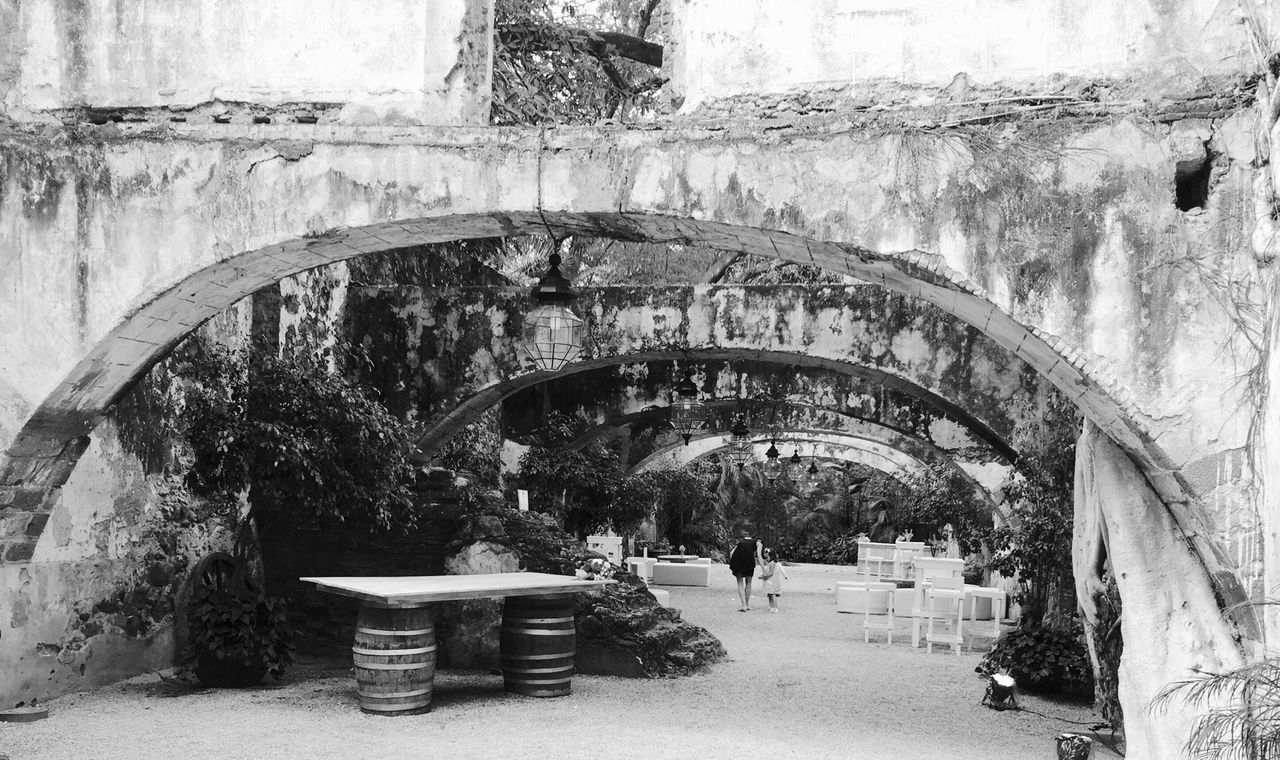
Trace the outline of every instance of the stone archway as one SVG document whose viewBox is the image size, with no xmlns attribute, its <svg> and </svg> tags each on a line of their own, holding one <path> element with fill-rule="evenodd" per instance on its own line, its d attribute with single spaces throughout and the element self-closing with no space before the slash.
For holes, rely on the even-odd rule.
<svg viewBox="0 0 1280 760">
<path fill-rule="evenodd" d="M 1161 541 L 1185 559 L 1184 572 L 1212 590 L 1213 615 L 1246 597 L 1230 560 L 1204 526 L 1189 473 L 1199 434 L 1217 420 L 1204 403 L 1191 400 L 1186 425 L 1167 427 L 1131 401 L 1130 389 L 1159 390 L 1132 366 L 1117 383 L 1048 328 L 1057 327 L 1083 345 L 1088 336 L 1070 320 L 1094 316 L 1084 301 L 1053 315 L 1038 312 L 1009 287 L 1037 288 L 1030 275 L 1008 276 L 1021 262 L 990 256 L 985 232 L 1009 224 L 1034 226 L 1037 215 L 986 219 L 989 198 L 965 175 L 980 158 L 961 138 L 941 137 L 929 160 L 900 160 L 915 148 L 899 136 L 858 135 L 839 129 L 784 135 L 619 134 L 603 140 L 598 130 L 568 130 L 556 135 L 459 129 L 430 143 L 396 134 L 316 143 L 309 154 L 284 159 L 270 144 L 271 128 L 250 132 L 248 145 L 228 147 L 235 130 L 209 134 L 179 126 L 152 157 L 92 147 L 75 156 L 51 143 L 39 151 L 53 157 L 31 175 L 56 179 L 48 187 L 77 187 L 76 203 L 32 202 L 38 220 L 22 227 L 39 254 L 75 260 L 90 241 L 60 236 L 67 228 L 110 241 L 102 277 L 90 277 L 72 308 L 43 316 L 55 328 L 30 331 L 31 345 L 3 347 L 31 365 L 14 385 L 33 408 L 6 449 L 0 480 L 6 509 L 33 515 L 16 534 L 4 536 L 4 561 L 28 561 L 58 490 L 87 444 L 87 435 L 126 388 L 196 325 L 251 291 L 292 273 L 354 256 L 461 238 L 549 232 L 710 246 L 824 267 L 927 302 L 971 325 L 1019 357 L 1073 400 L 1154 493 L 1169 521 Z M 1017 208 L 1037 205 L 1068 230 L 1077 222 L 1093 236 L 1062 266 L 1068 278 L 1127 242 L 1127 225 L 1156 237 L 1170 214 L 1166 197 L 1161 139 L 1128 120 L 1088 132 L 1085 143 L 1112 145 L 1105 157 L 1056 154 L 1061 182 L 1043 197 L 1021 198 Z M 1137 216 L 1110 206 L 1115 196 L 1091 195 L 1085 205 L 1061 202 L 1103 173 L 1124 178 L 1148 204 Z M 1207 631 L 1209 655 L 1240 653 L 1239 637 L 1257 638 L 1247 611 L 1226 637 Z M 111 182 L 141 161 L 165 181 Z M 193 228 L 166 229 L 154 219 L 188 216 L 201 222 Z M 343 194 L 363 183 L 380 189 L 355 202 Z M 1087 338 L 1117 357 L 1116 340 Z M 16 310 L 15 325 L 35 324 L 35 316 Z M 90 181 L 75 181 L 86 165 L 96 172 Z M 902 190 L 925 205 L 895 201 Z M 1013 193 L 1035 185 L 1010 183 Z M 383 204 L 387 188 L 398 203 Z M 978 281 L 998 287 L 993 297 Z M 1178 373 L 1161 366 L 1161 379 Z"/>
</svg>

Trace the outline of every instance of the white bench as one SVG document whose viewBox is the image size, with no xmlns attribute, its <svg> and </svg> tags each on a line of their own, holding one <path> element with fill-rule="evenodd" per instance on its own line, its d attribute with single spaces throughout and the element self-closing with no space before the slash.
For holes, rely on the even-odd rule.
<svg viewBox="0 0 1280 760">
<path fill-rule="evenodd" d="M 652 584 L 659 585 L 700 586 L 705 587 L 709 585 L 711 565 L 699 563 L 675 563 L 657 562 L 652 568 Z"/>
</svg>

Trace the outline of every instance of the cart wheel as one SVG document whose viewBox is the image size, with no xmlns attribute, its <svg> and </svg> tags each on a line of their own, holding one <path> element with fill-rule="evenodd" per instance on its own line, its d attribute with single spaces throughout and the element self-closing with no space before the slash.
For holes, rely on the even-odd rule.
<svg viewBox="0 0 1280 760">
<path fill-rule="evenodd" d="M 226 552 L 214 552 L 201 559 L 196 565 L 192 572 L 192 583 L 195 588 L 211 591 L 218 591 L 222 592 L 233 591 L 232 586 L 236 572 L 236 563 L 234 558 Z M 244 590 L 256 590 L 256 585 L 246 573 L 243 582 Z"/>
</svg>

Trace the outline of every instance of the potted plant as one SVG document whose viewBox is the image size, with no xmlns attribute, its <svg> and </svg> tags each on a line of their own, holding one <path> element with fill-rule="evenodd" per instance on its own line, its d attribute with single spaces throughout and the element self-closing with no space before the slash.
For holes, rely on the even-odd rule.
<svg viewBox="0 0 1280 760">
<path fill-rule="evenodd" d="M 223 552 L 217 552 L 201 560 L 194 571 L 192 593 L 188 607 L 188 642 L 185 660 L 202 684 L 211 687 L 246 687 L 258 684 L 268 672 L 278 680 L 292 660 L 294 632 L 287 622 L 285 600 L 268 596 L 246 575 L 244 563 Z"/>
</svg>

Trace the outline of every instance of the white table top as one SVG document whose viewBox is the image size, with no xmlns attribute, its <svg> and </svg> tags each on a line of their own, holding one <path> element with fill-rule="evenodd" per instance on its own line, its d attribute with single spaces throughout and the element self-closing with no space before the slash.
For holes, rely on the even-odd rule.
<svg viewBox="0 0 1280 760">
<path fill-rule="evenodd" d="M 580 580 L 570 576 L 530 572 L 484 574 L 387 577 L 306 577 L 299 580 L 316 584 L 319 590 L 395 607 L 413 607 L 433 602 L 499 596 L 524 596 L 588 591 L 615 582 L 608 580 Z"/>
</svg>

